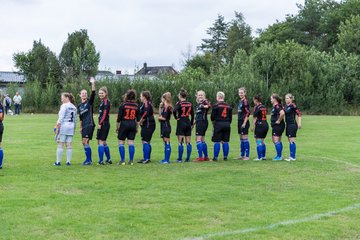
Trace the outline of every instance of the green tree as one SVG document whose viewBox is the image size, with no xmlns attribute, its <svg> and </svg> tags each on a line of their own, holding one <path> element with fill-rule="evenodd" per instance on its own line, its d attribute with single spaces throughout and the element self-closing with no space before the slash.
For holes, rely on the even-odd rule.
<svg viewBox="0 0 360 240">
<path fill-rule="evenodd" d="M 218 65 L 218 59 L 213 53 L 209 52 L 205 52 L 204 54 L 198 54 L 194 56 L 186 62 L 186 68 L 190 68 L 195 69 L 199 68 L 203 70 L 205 73 L 209 75 L 211 72 L 213 68 L 213 66 Z"/>
<path fill-rule="evenodd" d="M 61 66 L 55 54 L 39 40 L 33 42 L 33 48 L 26 53 L 22 52 L 13 54 L 13 60 L 15 65 L 25 76 L 27 80 L 31 82 L 36 80 L 40 82 L 43 87 L 45 87 L 47 83 L 50 83 L 58 85 L 60 84 L 63 75 Z"/>
<path fill-rule="evenodd" d="M 90 40 L 88 35 L 87 30 L 81 29 L 80 31 L 76 31 L 68 35 L 68 39 L 64 44 L 60 53 L 59 58 L 61 63 L 64 67 L 65 72 L 68 76 L 77 77 L 82 74 L 89 75 L 95 75 L 98 69 L 98 65 L 100 61 L 100 53 L 96 52 L 94 43 Z"/>
<path fill-rule="evenodd" d="M 230 24 L 229 30 L 227 34 L 227 46 L 226 50 L 227 54 L 226 54 L 228 62 L 232 62 L 235 55 L 238 49 L 243 49 L 249 54 L 252 48 L 253 43 L 253 39 L 251 35 L 251 28 L 247 23 L 246 25 L 244 17 L 242 13 L 235 12 L 235 18 Z"/>
<path fill-rule="evenodd" d="M 342 23 L 341 24 L 339 29 L 340 29 L 338 36 L 339 41 L 338 42 L 338 49 L 347 51 L 349 53 L 360 54 L 360 15 L 356 15 Z"/>
</svg>

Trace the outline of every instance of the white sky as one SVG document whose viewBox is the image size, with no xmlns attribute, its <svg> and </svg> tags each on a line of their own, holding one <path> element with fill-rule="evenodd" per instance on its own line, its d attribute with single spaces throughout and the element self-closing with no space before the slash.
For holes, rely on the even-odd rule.
<svg viewBox="0 0 360 240">
<path fill-rule="evenodd" d="M 174 65 L 176 69 L 181 69 L 182 52 L 186 52 L 190 45 L 193 51 L 200 45 L 201 39 L 207 38 L 206 31 L 213 23 L 219 14 L 223 15 L 226 21 L 233 19 L 235 11 L 243 13 L 245 20 L 252 28 L 254 33 L 257 28 L 265 28 L 277 20 L 281 21 L 285 19 L 286 14 L 295 14 L 298 10 L 296 3 L 304 4 L 304 0 L 151 0 L 60 0 L 0 0 L 0 71 L 18 70 L 13 66 L 12 55 L 17 52 L 28 52 L 32 47 L 33 41 L 41 39 L 44 45 L 48 47 L 58 55 L 69 33 L 82 29 L 87 29 L 91 40 L 96 44 L 96 50 L 101 52 L 100 70 L 110 70 L 114 72 L 118 70 L 132 74 L 137 66 L 141 68 L 145 61 L 149 66 L 162 65 Z"/>
</svg>

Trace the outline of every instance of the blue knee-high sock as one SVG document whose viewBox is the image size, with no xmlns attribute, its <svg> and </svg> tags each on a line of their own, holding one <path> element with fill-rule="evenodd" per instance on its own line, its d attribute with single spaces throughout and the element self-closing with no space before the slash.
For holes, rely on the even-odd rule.
<svg viewBox="0 0 360 240">
<path fill-rule="evenodd" d="M 0 148 L 0 167 L 2 167 L 3 160 L 4 154 L 2 148 Z"/>
<path fill-rule="evenodd" d="M 104 152 L 106 156 L 107 160 L 111 160 L 110 152 L 109 147 L 106 143 L 104 146 Z"/>
<path fill-rule="evenodd" d="M 143 159 L 145 160 L 149 160 L 150 158 L 150 148 L 149 143 L 145 142 L 144 144 L 143 142 Z"/>
<path fill-rule="evenodd" d="M 187 155 L 186 160 L 189 161 L 191 156 L 192 150 L 192 146 L 190 142 L 188 145 L 187 143 Z"/>
<path fill-rule="evenodd" d="M 132 144 L 128 146 L 129 152 L 129 160 L 132 161 L 133 161 L 134 156 L 135 152 L 135 145 Z"/>
<path fill-rule="evenodd" d="M 220 142 L 215 142 L 214 145 L 214 159 L 217 159 L 219 155 L 220 149 Z"/>
<path fill-rule="evenodd" d="M 99 146 L 98 144 L 98 152 L 99 158 L 99 162 L 103 162 L 104 150 L 104 145 L 100 144 Z"/>
<path fill-rule="evenodd" d="M 85 161 L 91 162 L 92 160 L 92 152 L 90 146 L 87 144 L 84 145 L 85 156 L 86 154 L 86 159 Z"/>
<path fill-rule="evenodd" d="M 282 149 L 281 142 L 277 142 L 273 145 L 275 145 L 276 153 L 277 153 L 276 157 L 282 157 Z"/>
<path fill-rule="evenodd" d="M 222 146 L 223 144 L 223 151 L 224 159 L 227 159 L 229 152 L 229 143 L 227 142 L 223 142 Z"/>
<path fill-rule="evenodd" d="M 261 140 L 256 140 L 257 150 L 258 159 L 261 159 L 262 157 L 262 150 L 263 148 L 262 145 L 263 147 L 262 142 Z"/>
<path fill-rule="evenodd" d="M 120 157 L 120 158 L 122 162 L 125 161 L 125 149 L 124 144 L 119 144 L 118 146 Z"/>
<path fill-rule="evenodd" d="M 263 143 L 262 148 L 262 158 L 266 158 L 266 145 L 267 144 Z"/>
<path fill-rule="evenodd" d="M 206 142 L 204 142 L 206 141 L 202 142 L 202 147 L 203 153 L 205 158 L 208 158 L 208 151 Z"/>
<path fill-rule="evenodd" d="M 165 143 L 165 161 L 169 161 L 170 159 L 171 151 L 171 147 L 170 143 Z"/>
<path fill-rule="evenodd" d="M 244 141 L 242 138 L 240 141 L 240 156 L 243 157 L 245 156 L 245 152 Z"/>
<path fill-rule="evenodd" d="M 149 148 L 148 159 L 151 159 L 152 147 L 152 146 L 149 142 Z"/>
<path fill-rule="evenodd" d="M 183 152 L 184 152 L 184 148 L 182 143 L 179 143 L 178 148 L 178 160 L 182 160 Z"/>
<path fill-rule="evenodd" d="M 294 142 L 290 142 L 290 157 L 293 157 L 291 158 L 296 159 L 296 143 Z"/>
<path fill-rule="evenodd" d="M 202 158 L 203 150 L 203 145 L 201 141 L 197 141 L 196 144 L 198 153 L 198 157 L 201 158 Z"/>
<path fill-rule="evenodd" d="M 248 139 L 244 139 L 244 146 L 245 156 L 248 157 L 250 156 L 250 145 Z"/>
</svg>

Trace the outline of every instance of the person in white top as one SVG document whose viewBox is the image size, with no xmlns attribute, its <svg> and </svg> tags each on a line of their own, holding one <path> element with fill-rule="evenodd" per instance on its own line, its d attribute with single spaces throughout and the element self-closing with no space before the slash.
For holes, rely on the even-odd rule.
<svg viewBox="0 0 360 240">
<path fill-rule="evenodd" d="M 60 110 L 58 114 L 58 119 L 56 125 L 54 129 L 54 133 L 56 134 L 56 141 L 58 142 L 57 151 L 57 158 L 54 164 L 56 166 L 61 166 L 61 160 L 65 143 L 66 143 L 66 154 L 67 156 L 66 165 L 71 165 L 72 151 L 72 142 L 75 131 L 76 125 L 76 119 L 77 109 L 75 105 L 75 100 L 74 96 L 70 93 L 65 92 L 61 94 L 61 100 L 63 104 L 61 105 Z"/>
<path fill-rule="evenodd" d="M 15 115 L 19 115 L 20 114 L 21 104 L 22 98 L 19 93 L 20 92 L 16 92 L 16 94 L 13 98 L 14 106 L 15 110 L 13 111 L 15 111 Z"/>
</svg>

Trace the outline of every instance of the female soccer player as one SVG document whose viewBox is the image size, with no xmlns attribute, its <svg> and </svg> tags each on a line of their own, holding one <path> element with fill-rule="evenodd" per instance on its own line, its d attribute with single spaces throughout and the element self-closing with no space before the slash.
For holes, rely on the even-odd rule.
<svg viewBox="0 0 360 240">
<path fill-rule="evenodd" d="M 91 165 L 92 163 L 92 152 L 89 144 L 89 140 L 92 140 L 95 125 L 93 117 L 93 105 L 96 93 L 95 85 L 95 81 L 94 77 L 91 77 L 90 80 L 92 93 L 89 99 L 88 98 L 87 90 L 83 89 L 80 93 L 81 102 L 78 107 L 79 116 L 80 120 L 80 132 L 82 136 L 82 145 L 83 143 L 86 158 L 84 162 L 83 161 L 83 165 Z"/>
<path fill-rule="evenodd" d="M 61 166 L 61 160 L 63 152 L 64 145 L 66 142 L 66 154 L 67 156 L 66 165 L 71 165 L 72 153 L 72 142 L 75 130 L 76 124 L 76 117 L 77 109 L 74 104 L 75 104 L 74 96 L 70 93 L 65 92 L 61 94 L 62 106 L 61 104 L 60 110 L 58 114 L 58 119 L 54 131 L 57 136 L 56 141 L 58 142 L 57 153 L 57 158 L 54 164 L 56 166 Z"/>
<path fill-rule="evenodd" d="M 225 96 L 224 92 L 217 92 L 216 98 L 217 100 L 216 104 L 212 108 L 211 116 L 211 120 L 213 124 L 213 133 L 212 140 L 214 143 L 214 156 L 213 161 L 217 161 L 218 156 L 220 151 L 220 141 L 222 144 L 224 161 L 226 161 L 228 156 L 229 150 L 229 144 L 231 127 L 230 127 L 232 120 L 232 108 L 228 103 L 224 102 Z"/>
<path fill-rule="evenodd" d="M 245 87 L 241 87 L 238 91 L 238 94 L 240 98 L 240 100 L 237 107 L 238 113 L 238 133 L 240 137 L 240 143 L 241 141 L 240 150 L 240 160 L 249 160 L 250 150 L 250 145 L 248 139 L 248 132 L 250 124 L 249 125 L 250 106 L 246 98 L 246 91 Z"/>
<path fill-rule="evenodd" d="M 4 155 L 1 144 L 2 142 L 2 137 L 4 129 L 3 123 L 4 117 L 4 106 L 2 104 L 2 96 L 0 92 L 0 169 L 2 169 L 3 159 Z"/>
<path fill-rule="evenodd" d="M 266 137 L 268 130 L 268 125 L 266 117 L 267 111 L 266 107 L 262 104 L 262 100 L 260 96 L 258 95 L 252 98 L 255 106 L 254 109 L 253 119 L 251 127 L 251 131 L 255 131 L 254 137 L 255 137 L 257 148 L 257 153 L 258 157 L 253 160 L 257 161 L 266 160 L 266 146 L 264 142 L 264 140 Z"/>
<path fill-rule="evenodd" d="M 137 127 L 139 120 L 140 122 L 140 117 L 139 113 L 140 111 L 139 106 L 136 102 L 136 91 L 131 89 L 125 93 L 124 98 L 124 102 L 120 106 L 118 112 L 116 127 L 116 131 L 118 134 L 118 145 L 120 157 L 121 159 L 119 163 L 121 165 L 125 165 L 125 149 L 124 144 L 126 139 L 127 139 L 129 154 L 129 165 L 133 165 L 133 160 L 135 152 L 135 147 L 134 142 L 135 136 L 137 132 Z"/>
<path fill-rule="evenodd" d="M 301 126 L 301 119 L 302 119 L 300 110 L 297 107 L 293 101 L 294 97 L 291 93 L 287 93 L 285 97 L 286 104 L 285 109 L 286 132 L 286 135 L 290 144 L 290 157 L 284 160 L 289 161 L 295 161 L 296 159 L 296 144 L 295 144 L 297 129 L 302 127 Z M 296 121 L 296 117 L 295 115 L 299 116 L 298 117 L 298 124 Z"/>
<path fill-rule="evenodd" d="M 196 107 L 196 114 L 195 118 L 196 130 L 196 142 L 198 153 L 198 159 L 197 157 L 195 161 L 207 161 L 209 160 L 208 156 L 207 145 L 205 139 L 205 134 L 207 130 L 208 126 L 208 121 L 207 116 L 210 106 L 210 104 L 206 98 L 205 92 L 201 90 L 197 92 L 196 97 L 197 106 Z"/>
<path fill-rule="evenodd" d="M 285 128 L 285 124 L 284 119 L 285 113 L 282 105 L 281 104 L 281 99 L 278 94 L 273 93 L 271 96 L 272 109 L 271 114 L 272 137 L 272 140 L 275 146 L 276 152 L 277 154 L 275 158 L 272 159 L 275 161 L 281 161 L 282 159 L 282 151 L 283 147 L 281 139 L 283 133 Z"/>
<path fill-rule="evenodd" d="M 106 163 L 111 164 L 112 164 L 110 153 L 110 150 L 106 142 L 110 128 L 109 114 L 111 105 L 110 106 L 110 101 L 108 98 L 108 91 L 106 87 L 101 87 L 99 90 L 98 94 L 101 101 L 100 103 L 99 110 L 99 120 L 97 132 L 98 148 L 99 161 L 98 164 L 100 165 L 104 165 L 103 156 L 104 158 L 104 152 L 107 158 Z"/>
<path fill-rule="evenodd" d="M 162 95 L 160 106 L 159 109 L 159 115 L 158 120 L 160 121 L 161 129 L 161 138 L 163 138 L 164 146 L 164 159 L 160 161 L 160 163 L 165 164 L 171 163 L 170 162 L 171 149 L 170 140 L 171 129 L 170 120 L 173 111 L 171 93 L 167 92 Z"/>
<path fill-rule="evenodd" d="M 192 103 L 187 101 L 188 94 L 186 90 L 181 89 L 178 95 L 179 100 L 176 104 L 174 108 L 174 116 L 177 122 L 176 134 L 179 142 L 178 149 L 178 157 L 177 162 L 182 162 L 182 157 L 184 150 L 183 144 L 184 138 L 187 145 L 187 156 L 185 161 L 189 163 L 192 150 L 191 139 L 191 134 L 192 128 L 194 121 L 194 111 Z"/>
<path fill-rule="evenodd" d="M 140 112 L 141 120 L 140 118 L 141 131 L 141 135 L 143 147 L 143 158 L 144 159 L 139 162 L 140 163 L 146 164 L 150 162 L 151 154 L 152 147 L 150 142 L 151 140 L 156 127 L 155 123 L 154 114 L 154 108 L 152 104 L 151 97 L 151 95 L 149 91 L 142 91 L 140 95 L 140 99 L 142 103 L 142 105 L 140 108 Z"/>
</svg>

